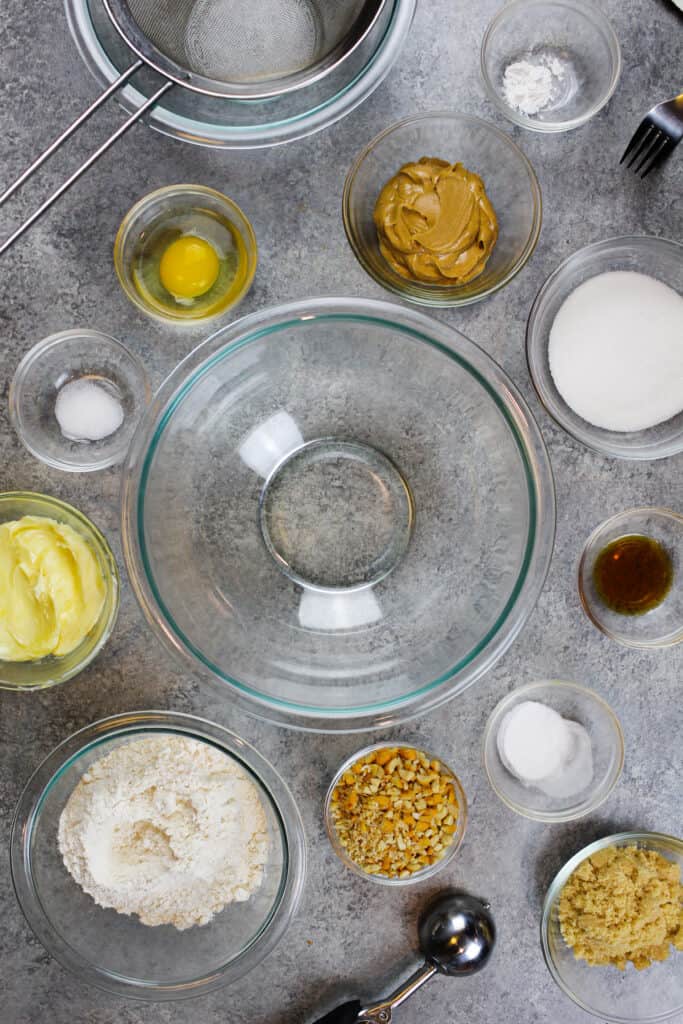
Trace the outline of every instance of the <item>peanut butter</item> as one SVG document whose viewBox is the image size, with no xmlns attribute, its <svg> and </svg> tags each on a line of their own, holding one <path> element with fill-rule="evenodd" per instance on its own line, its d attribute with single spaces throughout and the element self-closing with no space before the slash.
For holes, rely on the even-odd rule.
<svg viewBox="0 0 683 1024">
<path fill-rule="evenodd" d="M 437 158 L 423 157 L 416 162 L 406 164 L 383 187 L 375 206 L 374 217 L 381 253 L 394 270 L 403 277 L 425 282 L 456 285 L 470 281 L 482 272 L 497 240 L 498 228 L 496 214 L 486 193 L 482 179 L 459 163 L 452 164 Z"/>
</svg>

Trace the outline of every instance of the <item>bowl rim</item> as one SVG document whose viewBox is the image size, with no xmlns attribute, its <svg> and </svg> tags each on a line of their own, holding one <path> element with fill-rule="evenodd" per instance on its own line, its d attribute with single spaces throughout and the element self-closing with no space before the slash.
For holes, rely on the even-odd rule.
<svg viewBox="0 0 683 1024">
<path fill-rule="evenodd" d="M 483 35 L 480 50 L 480 73 L 487 96 L 500 112 L 513 123 L 526 129 L 542 133 L 557 133 L 572 130 L 586 123 L 607 104 L 615 92 L 621 73 L 623 61 L 619 40 L 610 21 L 600 7 L 585 0 L 507 0 L 489 23 Z M 487 69 L 488 47 L 494 31 L 504 22 L 511 11 L 548 4 L 572 9 L 581 14 L 602 30 L 613 58 L 613 65 L 610 83 L 604 96 L 581 115 L 564 121 L 539 121 L 509 106 L 495 88 Z"/>
<path fill-rule="evenodd" d="M 145 117 L 145 123 L 162 134 L 197 145 L 228 149 L 251 149 L 266 148 L 299 140 L 326 128 L 348 115 L 378 87 L 392 68 L 407 38 L 415 13 L 417 0 L 394 0 L 394 8 L 385 32 L 375 51 L 353 79 L 333 96 L 316 104 L 309 110 L 274 122 L 242 126 L 217 125 L 173 113 L 160 104 Z M 99 40 L 89 13 L 87 0 L 65 0 L 67 21 L 72 39 L 82 60 L 100 86 L 110 86 L 122 73 L 112 61 Z M 148 98 L 129 83 L 119 94 L 119 102 L 130 113 L 135 112 Z"/>
<path fill-rule="evenodd" d="M 535 250 L 540 234 L 543 216 L 543 205 L 541 187 L 532 164 L 519 146 L 506 132 L 482 118 L 451 109 L 439 109 L 421 112 L 404 118 L 388 126 L 370 140 L 357 157 L 346 175 L 342 196 L 342 219 L 347 240 L 357 261 L 366 273 L 382 287 L 405 300 L 433 308 L 455 308 L 470 305 L 494 294 L 515 278 L 525 266 Z M 490 287 L 458 299 L 457 291 L 463 286 L 441 286 L 406 280 L 402 283 L 387 275 L 380 274 L 369 262 L 354 230 L 351 212 L 352 195 L 357 174 L 366 159 L 378 144 L 391 134 L 408 126 L 435 118 L 443 118 L 484 128 L 494 135 L 520 159 L 528 178 L 533 208 L 531 231 L 522 252 L 510 270 L 498 281 Z"/>
<path fill-rule="evenodd" d="M 383 741 L 371 744 L 348 756 L 336 771 L 327 789 L 323 807 L 323 820 L 330 845 L 340 861 L 356 875 L 380 885 L 398 887 L 417 884 L 430 879 L 450 863 L 459 851 L 465 836 L 468 820 L 468 805 L 466 795 L 460 779 L 449 765 L 439 756 L 427 750 L 419 743 Z M 453 842 L 447 847 L 442 857 L 431 865 L 407 878 L 394 878 L 383 875 L 373 875 L 361 868 L 346 852 L 339 840 L 331 814 L 331 801 L 333 793 L 344 773 L 355 763 L 370 753 L 386 748 L 405 748 L 410 747 L 427 756 L 430 761 L 437 760 L 447 776 L 453 784 L 459 808 L 456 831 Z"/>
<path fill-rule="evenodd" d="M 10 872 L 17 901 L 28 924 L 45 949 L 64 967 L 85 981 L 116 995 L 147 1001 L 178 1000 L 208 994 L 242 977 L 266 956 L 281 938 L 296 913 L 304 888 L 307 857 L 305 835 L 300 813 L 288 786 L 272 765 L 250 744 L 228 729 L 201 717 L 168 710 L 144 710 L 113 715 L 86 725 L 59 743 L 36 768 L 21 792 L 13 817 L 10 836 Z M 265 922 L 246 948 L 222 968 L 213 970 L 200 979 L 169 984 L 129 980 L 119 974 L 97 968 L 74 949 L 53 925 L 34 886 L 31 868 L 30 843 L 43 801 L 55 780 L 84 753 L 117 738 L 128 736 L 132 738 L 155 733 L 173 733 L 208 743 L 238 762 L 266 794 L 278 819 L 284 850 L 283 874 L 276 900 Z"/>
<path fill-rule="evenodd" d="M 564 258 L 546 278 L 539 289 L 529 311 L 526 328 L 526 356 L 528 372 L 538 398 L 546 412 L 565 432 L 590 450 L 604 456 L 634 461 L 652 461 L 673 456 L 683 451 L 683 430 L 678 440 L 636 445 L 601 439 L 609 432 L 587 423 L 576 414 L 577 424 L 569 423 L 563 410 L 570 408 L 553 386 L 550 390 L 545 379 L 550 373 L 539 373 L 539 368 L 547 366 L 548 338 L 541 336 L 537 323 L 542 306 L 549 292 L 582 262 L 595 257 L 650 245 L 674 255 L 683 261 L 683 244 L 667 238 L 642 234 L 614 236 L 585 245 Z M 623 437 L 631 436 L 624 432 Z"/>
<path fill-rule="evenodd" d="M 639 515 L 646 515 L 650 518 L 672 520 L 679 524 L 683 538 L 683 514 L 663 506 L 637 506 L 616 513 L 600 522 L 592 531 L 584 544 L 578 559 L 576 571 L 578 592 L 584 613 L 594 626 L 607 637 L 628 648 L 647 650 L 663 649 L 675 646 L 683 641 L 683 621 L 676 631 L 663 639 L 646 640 L 635 640 L 609 628 L 599 617 L 594 610 L 594 605 L 586 594 L 582 579 L 583 571 L 589 551 L 604 530 L 616 525 L 620 520 Z"/>
<path fill-rule="evenodd" d="M 625 756 L 625 745 L 623 731 L 618 717 L 608 702 L 591 688 L 569 680 L 550 678 L 542 680 L 534 680 L 514 688 L 501 698 L 490 713 L 484 728 L 482 740 L 482 761 L 487 779 L 493 791 L 506 806 L 524 818 L 547 823 L 563 823 L 577 820 L 593 812 L 609 798 L 622 774 Z M 570 690 L 592 701 L 604 711 L 614 730 L 617 739 L 618 755 L 613 772 L 605 777 L 608 781 L 603 790 L 569 809 L 562 811 L 540 811 L 517 802 L 496 785 L 490 767 L 490 760 L 487 754 L 490 743 L 495 743 L 494 726 L 498 724 L 503 713 L 520 699 L 522 695 L 532 694 L 538 690 L 554 686 L 566 690 Z"/>
<path fill-rule="evenodd" d="M 683 839 L 665 833 L 633 830 L 616 833 L 598 839 L 586 845 L 568 859 L 555 875 L 548 887 L 544 900 L 540 926 L 540 938 L 543 955 L 546 965 L 553 979 L 560 989 L 577 1005 L 590 1014 L 612 1024 L 652 1024 L 669 1019 L 680 1012 L 680 1006 L 664 1013 L 646 1017 L 624 1017 L 614 1014 L 607 1015 L 603 1010 L 595 1010 L 578 996 L 564 981 L 555 965 L 548 939 L 550 917 L 555 903 L 568 879 L 583 861 L 597 852 L 610 846 L 625 846 L 634 845 L 659 852 L 661 847 L 677 853 L 683 858 Z"/>
<path fill-rule="evenodd" d="M 252 223 L 238 204 L 227 195 L 211 187 L 193 183 L 180 183 L 155 189 L 139 198 L 130 208 L 122 219 L 115 237 L 113 251 L 114 267 L 120 287 L 126 296 L 139 310 L 152 319 L 167 326 L 195 328 L 200 325 L 211 323 L 237 307 L 248 293 L 253 283 L 259 260 L 259 249 Z M 245 245 L 247 272 L 241 287 L 229 303 L 208 316 L 177 316 L 170 312 L 166 316 L 145 303 L 129 279 L 122 257 L 124 244 L 129 234 L 134 228 L 138 219 L 149 207 L 162 198 L 192 194 L 213 198 L 225 208 L 227 219 L 243 238 Z"/>
<path fill-rule="evenodd" d="M 12 502 L 22 503 L 26 501 L 43 503 L 58 513 L 66 513 L 77 520 L 83 528 L 83 535 L 96 549 L 96 553 L 104 568 L 103 576 L 106 588 L 109 593 L 111 606 L 108 615 L 102 621 L 100 637 L 92 649 L 69 670 L 55 675 L 39 682 L 20 684 L 10 683 L 0 675 L 0 690 L 25 693 L 43 690 L 65 683 L 81 673 L 98 655 L 109 639 L 117 620 L 120 605 L 121 583 L 118 566 L 109 542 L 94 522 L 78 509 L 62 500 L 40 492 L 22 491 L 0 491 L 0 523 L 7 521 L 1 517 L 5 503 Z M 59 666 L 61 658 L 48 658 L 21 663 L 31 667 L 40 664 Z M 0 659 L 0 674 L 5 663 Z M 57 521 L 63 521 L 56 516 Z"/>
<path fill-rule="evenodd" d="M 143 385 L 146 405 L 150 401 L 152 392 L 147 371 L 141 359 L 118 339 L 102 331 L 88 328 L 74 328 L 54 333 L 39 341 L 24 354 L 17 366 L 9 387 L 8 405 L 10 422 L 22 444 L 31 455 L 48 466 L 66 472 L 83 473 L 99 471 L 119 463 L 125 456 L 125 449 L 115 449 L 93 462 L 85 464 L 49 455 L 30 441 L 25 432 L 22 411 L 23 390 L 30 373 L 38 359 L 54 348 L 58 348 L 63 342 L 84 339 L 92 341 L 103 347 L 116 349 L 124 356 Z"/>
<path fill-rule="evenodd" d="M 129 579 L 141 609 L 157 638 L 185 666 L 229 688 L 231 700 L 253 715 L 303 730 L 359 732 L 415 717 L 454 697 L 452 681 L 465 667 L 470 671 L 462 690 L 482 676 L 514 641 L 535 605 L 548 572 L 555 534 L 555 490 L 549 456 L 539 427 L 520 392 L 499 365 L 486 352 L 460 332 L 415 310 L 378 300 L 324 297 L 292 302 L 253 313 L 215 331 L 170 373 L 136 430 L 123 470 L 121 494 L 122 543 Z M 208 661 L 177 628 L 168 613 L 148 571 L 142 535 L 144 488 L 157 441 L 187 389 L 218 361 L 250 342 L 281 328 L 320 318 L 382 325 L 425 342 L 459 364 L 465 363 L 482 383 L 500 385 L 501 393 L 490 392 L 513 436 L 524 464 L 530 508 L 526 556 L 516 585 L 496 625 L 469 654 L 465 666 L 460 662 L 407 696 L 358 708 L 322 709 L 265 697 L 252 686 L 230 676 Z"/>
</svg>

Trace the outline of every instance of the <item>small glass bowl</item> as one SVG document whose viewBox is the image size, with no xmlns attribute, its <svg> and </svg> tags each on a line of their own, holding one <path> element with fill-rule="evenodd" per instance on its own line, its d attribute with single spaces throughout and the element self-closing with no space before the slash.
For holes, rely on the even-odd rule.
<svg viewBox="0 0 683 1024">
<path fill-rule="evenodd" d="M 584 611 L 595 626 L 610 638 L 627 647 L 648 649 L 670 647 L 683 641 L 683 515 L 668 509 L 640 507 L 622 512 L 609 518 L 597 527 L 588 539 L 581 555 L 578 568 L 578 590 Z M 660 604 L 643 614 L 635 615 L 622 614 L 611 610 L 603 603 L 594 584 L 593 571 L 596 559 L 602 550 L 615 539 L 633 534 L 645 536 L 661 543 L 672 559 L 673 575 L 671 589 Z"/>
<path fill-rule="evenodd" d="M 546 964 L 555 982 L 583 1010 L 611 1024 L 652 1024 L 673 1018 L 683 1011 L 683 953 L 672 948 L 669 958 L 638 972 L 630 962 L 624 972 L 612 966 L 591 966 L 576 958 L 564 940 L 559 923 L 559 904 L 562 891 L 569 878 L 584 860 L 601 850 L 613 846 L 622 847 L 633 846 L 658 853 L 683 867 L 683 840 L 660 833 L 634 831 L 615 834 L 595 841 L 578 852 L 566 863 L 553 880 L 546 895 L 541 922 L 541 943 Z"/>
<path fill-rule="evenodd" d="M 16 810 L 11 835 L 11 872 L 17 898 L 29 925 L 49 953 L 81 980 L 122 996 L 150 1001 L 173 1000 L 203 995 L 236 980 L 252 969 L 277 943 L 293 918 L 302 892 L 305 870 L 305 837 L 296 804 L 284 782 L 267 761 L 241 738 L 217 725 L 184 713 L 144 711 L 117 715 L 87 726 L 60 744 L 38 768 L 23 791 Z M 75 882 L 63 864 L 56 840 L 60 815 L 78 781 L 91 765 L 119 746 L 136 739 L 163 734 L 181 735 L 211 745 L 237 762 L 258 789 L 266 816 L 271 843 L 262 884 L 248 901 L 230 904 L 206 925 L 179 931 L 172 926 L 145 927 L 137 918 L 99 907 Z"/>
<path fill-rule="evenodd" d="M 369 143 L 357 159 L 346 179 L 343 197 L 343 219 L 347 238 L 356 257 L 366 272 L 382 286 L 406 300 L 431 307 L 452 307 L 470 304 L 496 292 L 511 280 L 528 261 L 536 245 L 540 231 L 542 212 L 540 187 L 530 162 L 508 135 L 481 119 L 447 111 L 437 111 L 413 116 L 389 127 Z M 373 215 L 376 202 L 382 188 L 406 162 L 417 160 L 423 156 L 436 157 L 463 163 L 467 169 L 481 176 L 499 222 L 499 236 L 483 272 L 471 281 L 458 285 L 431 284 L 407 279 L 392 269 L 380 251 Z"/>
<path fill-rule="evenodd" d="M 119 228 L 114 245 L 114 265 L 120 283 L 126 295 L 136 307 L 152 318 L 165 323 L 194 325 L 214 320 L 237 306 L 248 292 L 254 279 L 258 260 L 257 242 L 251 224 L 236 203 L 216 190 L 201 185 L 179 184 L 158 189 L 140 199 L 125 216 Z M 139 290 L 134 280 L 133 269 L 136 251 L 141 243 L 158 223 L 170 216 L 191 214 L 195 210 L 219 218 L 229 225 L 239 251 L 238 269 L 235 278 L 220 304 L 216 304 L 209 314 L 193 307 L 153 305 Z"/>
<path fill-rule="evenodd" d="M 96 657 L 110 636 L 118 613 L 120 590 L 119 574 L 113 554 L 107 541 L 94 524 L 75 508 L 53 497 L 29 492 L 7 492 L 0 495 L 0 523 L 16 520 L 26 515 L 46 517 L 67 524 L 84 538 L 96 557 L 105 585 L 105 600 L 98 623 L 73 651 L 61 657 L 50 656 L 39 660 L 23 662 L 0 661 L 0 689 L 25 691 L 43 689 L 65 682 L 78 674 Z"/>
<path fill-rule="evenodd" d="M 652 460 L 668 457 L 683 451 L 683 410 L 667 421 L 637 432 L 614 432 L 592 425 L 572 410 L 557 390 L 549 366 L 548 349 L 550 332 L 555 318 L 562 304 L 579 285 L 598 274 L 611 271 L 635 271 L 656 278 L 676 291 L 683 292 L 683 245 L 666 239 L 646 236 L 624 236 L 613 238 L 586 246 L 567 258 L 546 280 L 535 299 L 529 315 L 526 338 L 528 367 L 536 391 L 547 411 L 564 430 L 591 450 L 613 457 L 636 460 Z"/>
<path fill-rule="evenodd" d="M 486 725 L 483 740 L 483 761 L 488 780 L 497 796 L 511 809 L 524 817 L 543 822 L 565 822 L 577 819 L 592 812 L 606 800 L 614 788 L 621 774 L 624 760 L 624 740 L 619 722 L 609 705 L 593 691 L 575 683 L 551 680 L 528 683 L 514 690 L 501 700 L 491 714 Z M 518 704 L 529 700 L 538 701 L 550 707 L 564 717 L 583 726 L 590 736 L 593 756 L 593 777 L 589 787 L 570 797 L 552 797 L 531 785 L 526 785 L 509 772 L 500 757 L 497 742 L 498 731 L 505 715 Z"/>
<path fill-rule="evenodd" d="M 619 43 L 610 23 L 596 4 L 582 0 L 512 0 L 503 6 L 488 26 L 481 44 L 481 71 L 485 88 L 492 102 L 509 120 L 522 127 L 541 132 L 559 132 L 576 128 L 589 120 L 608 102 L 616 87 L 621 69 L 621 55 Z M 530 116 L 510 106 L 504 97 L 503 82 L 505 70 L 511 63 L 525 59 L 533 61 L 534 55 L 558 59 L 566 68 L 566 76 L 558 95 L 547 107 Z"/>
<path fill-rule="evenodd" d="M 368 746 L 350 756 L 340 767 L 332 780 L 327 793 L 324 806 L 324 821 L 328 837 L 334 851 L 342 862 L 356 874 L 379 884 L 390 886 L 402 886 L 416 884 L 434 876 L 450 863 L 460 848 L 464 837 L 467 821 L 467 802 L 465 793 L 457 776 L 441 759 L 413 744 L 380 742 Z M 332 794 L 342 777 L 355 763 L 369 754 L 379 750 L 395 747 L 411 747 L 425 754 L 431 760 L 439 761 L 444 776 L 453 784 L 459 809 L 456 827 L 452 842 L 446 849 L 441 858 L 421 871 L 413 873 L 407 878 L 393 878 L 383 875 L 370 874 L 353 861 L 339 840 L 331 810 Z"/>
<path fill-rule="evenodd" d="M 69 472 L 89 472 L 104 469 L 123 460 L 140 417 L 151 398 L 151 390 L 145 368 L 139 359 L 116 339 L 96 331 L 75 329 L 55 334 L 38 343 L 23 357 L 16 370 L 9 392 L 9 409 L 11 422 L 20 439 L 29 452 L 41 461 L 57 469 Z M 100 441 L 71 440 L 63 435 L 55 414 L 55 405 L 59 392 L 64 385 L 82 379 L 93 381 L 115 395 L 123 407 L 124 417 L 121 427 Z"/>
</svg>

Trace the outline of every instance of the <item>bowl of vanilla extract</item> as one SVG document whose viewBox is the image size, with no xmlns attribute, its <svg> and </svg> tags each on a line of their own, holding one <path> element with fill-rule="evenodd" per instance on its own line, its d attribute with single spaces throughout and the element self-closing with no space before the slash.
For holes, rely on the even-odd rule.
<svg viewBox="0 0 683 1024">
<path fill-rule="evenodd" d="M 669 509 L 640 507 L 624 511 L 605 520 L 590 536 L 581 555 L 578 568 L 579 595 L 585 612 L 594 625 L 609 637 L 626 646 L 636 648 L 658 648 L 671 646 L 683 641 L 683 516 Z"/>
</svg>

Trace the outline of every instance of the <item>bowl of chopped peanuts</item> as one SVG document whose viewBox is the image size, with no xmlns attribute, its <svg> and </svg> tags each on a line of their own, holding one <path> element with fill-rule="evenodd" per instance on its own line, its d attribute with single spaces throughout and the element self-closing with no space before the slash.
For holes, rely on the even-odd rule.
<svg viewBox="0 0 683 1024">
<path fill-rule="evenodd" d="M 326 827 L 332 847 L 344 864 L 352 870 L 381 884 L 400 885 L 420 882 L 442 870 L 456 854 L 463 840 L 467 819 L 467 805 L 465 793 L 457 776 L 440 758 L 414 747 L 379 743 L 357 752 L 344 762 L 332 780 L 326 797 L 324 813 Z"/>
</svg>

